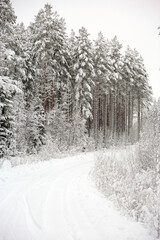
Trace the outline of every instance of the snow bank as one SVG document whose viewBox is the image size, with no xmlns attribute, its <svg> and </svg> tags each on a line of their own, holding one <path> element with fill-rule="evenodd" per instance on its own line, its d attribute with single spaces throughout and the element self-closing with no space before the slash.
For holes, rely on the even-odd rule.
<svg viewBox="0 0 160 240">
<path fill-rule="evenodd" d="M 137 149 L 134 147 L 129 147 L 126 149 L 114 149 L 97 155 L 96 161 L 93 173 L 94 180 L 98 188 L 111 200 L 116 204 L 116 206 L 128 215 L 133 217 L 134 220 L 142 222 L 149 226 L 151 233 L 154 238 L 158 236 L 159 213 L 158 213 L 160 205 L 157 195 L 156 170 L 150 169 L 145 170 L 141 169 L 137 157 Z"/>
</svg>

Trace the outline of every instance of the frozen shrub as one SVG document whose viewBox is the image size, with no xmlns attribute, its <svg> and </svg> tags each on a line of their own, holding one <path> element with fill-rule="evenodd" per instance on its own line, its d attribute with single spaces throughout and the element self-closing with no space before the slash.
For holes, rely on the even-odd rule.
<svg viewBox="0 0 160 240">
<path fill-rule="evenodd" d="M 118 208 L 122 210 L 128 215 L 132 217 L 137 221 L 140 221 L 144 223 L 149 226 L 154 236 L 158 236 L 159 226 L 159 216 L 157 190 L 157 176 L 156 169 L 149 168 L 145 170 L 141 167 L 141 163 L 139 162 L 138 149 L 138 145 L 136 146 L 129 146 L 123 149 L 111 149 L 107 151 L 97 155 L 95 163 L 93 174 L 94 179 L 98 188 L 111 200 L 115 203 Z"/>
</svg>

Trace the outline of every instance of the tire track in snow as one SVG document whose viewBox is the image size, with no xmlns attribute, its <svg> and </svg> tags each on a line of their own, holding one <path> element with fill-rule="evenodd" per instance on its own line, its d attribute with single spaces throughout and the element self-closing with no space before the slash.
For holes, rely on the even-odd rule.
<svg viewBox="0 0 160 240">
<path fill-rule="evenodd" d="M 20 176 L 15 175 L 13 179 L 13 184 L 9 181 L 1 185 L 0 191 L 1 195 L 0 210 L 0 240 L 86 240 L 153 240 L 145 229 L 138 223 L 133 222 L 120 215 L 113 207 L 111 203 L 106 200 L 96 189 L 88 176 L 94 163 L 94 154 L 90 153 L 72 157 L 65 159 L 56 160 L 40 165 L 39 169 Z M 12 192 L 7 194 L 7 190 L 11 190 L 12 187 Z M 25 169 L 24 165 L 21 170 Z"/>
</svg>

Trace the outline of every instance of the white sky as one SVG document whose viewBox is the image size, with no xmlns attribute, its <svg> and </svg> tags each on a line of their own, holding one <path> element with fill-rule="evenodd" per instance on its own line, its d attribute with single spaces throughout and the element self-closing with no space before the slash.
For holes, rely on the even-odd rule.
<svg viewBox="0 0 160 240">
<path fill-rule="evenodd" d="M 72 28 L 76 31 L 83 26 L 87 28 L 88 32 L 91 34 L 91 38 L 96 39 L 99 31 L 102 31 L 103 35 L 110 40 L 112 38 L 117 35 L 118 39 L 123 45 L 125 50 L 128 44 L 132 48 L 136 48 L 143 57 L 146 68 L 149 75 L 150 83 L 153 89 L 153 93 L 155 97 L 160 97 L 160 36 L 157 29 L 160 24 L 160 0 L 78 0 L 14 0 L 10 0 L 17 16 L 17 22 L 23 21 L 26 26 L 35 19 L 33 18 L 38 12 L 47 2 L 53 5 L 53 10 L 57 11 L 61 17 L 65 18 L 67 29 L 69 33 Z"/>
</svg>

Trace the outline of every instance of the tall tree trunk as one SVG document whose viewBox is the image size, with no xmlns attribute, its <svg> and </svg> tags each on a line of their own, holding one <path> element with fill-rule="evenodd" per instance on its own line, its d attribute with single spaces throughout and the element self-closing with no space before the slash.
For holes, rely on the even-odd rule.
<svg viewBox="0 0 160 240">
<path fill-rule="evenodd" d="M 52 80 L 51 89 L 51 111 L 53 109 L 54 101 L 54 80 Z"/>
<path fill-rule="evenodd" d="M 134 109 L 134 95 L 132 95 L 132 100 L 131 113 L 131 128 L 133 128 L 133 123 Z"/>
<path fill-rule="evenodd" d="M 114 93 L 113 100 L 114 98 L 113 109 L 113 135 L 116 140 L 116 136 L 117 124 L 117 95 L 116 84 L 114 87 Z"/>
<path fill-rule="evenodd" d="M 91 119 L 89 117 L 87 121 L 88 122 L 87 126 L 88 124 L 88 135 L 90 138 L 91 132 Z"/>
<path fill-rule="evenodd" d="M 130 92 L 129 90 L 128 97 L 128 136 L 130 136 L 130 131 L 131 125 L 130 120 L 131 122 L 131 101 Z"/>
<path fill-rule="evenodd" d="M 46 92 L 47 82 L 46 69 L 46 61 L 44 64 L 44 78 L 43 91 L 43 103 L 44 111 L 46 114 L 46 100 L 47 96 Z"/>
<path fill-rule="evenodd" d="M 125 104 L 125 138 L 127 142 L 128 140 L 128 86 L 126 83 L 126 89 Z"/>
<path fill-rule="evenodd" d="M 107 130 L 106 132 L 107 126 L 107 98 L 106 94 L 104 94 L 103 101 L 103 141 L 105 145 L 106 143 L 106 134 Z"/>
<path fill-rule="evenodd" d="M 139 93 L 138 96 L 138 140 L 140 139 L 140 135 L 141 121 L 141 101 Z"/>
<path fill-rule="evenodd" d="M 59 109 L 62 103 L 62 94 L 61 83 L 60 86 L 58 90 L 58 107 Z"/>
<path fill-rule="evenodd" d="M 140 109 L 141 114 L 140 119 L 141 117 L 140 123 L 140 127 L 142 131 L 143 129 L 143 102 L 141 100 L 141 111 Z"/>
<path fill-rule="evenodd" d="M 94 137 L 96 145 L 96 149 L 97 148 L 98 140 L 98 86 L 96 85 L 94 89 L 94 93 L 93 106 L 93 110 L 94 108 L 93 113 L 93 123 L 94 133 Z"/>
<path fill-rule="evenodd" d="M 122 113 L 121 122 L 122 120 L 121 125 L 121 132 L 124 133 L 125 133 L 125 128 L 126 124 L 125 119 L 126 115 L 125 110 L 125 104 L 126 102 L 125 97 L 122 96 L 122 100 L 121 113 L 122 111 L 121 115 Z"/>
<path fill-rule="evenodd" d="M 102 108 L 101 101 L 101 97 L 99 97 L 98 102 L 98 129 L 100 132 L 102 125 Z"/>
<path fill-rule="evenodd" d="M 110 112 L 109 119 L 110 133 L 111 139 L 113 136 L 113 120 L 114 116 L 113 105 L 113 99 L 111 91 L 110 92 L 110 99 L 109 112 Z"/>
<path fill-rule="evenodd" d="M 120 97 L 119 90 L 117 90 L 117 98 L 116 103 L 117 101 L 116 114 L 116 131 L 118 138 L 120 134 L 120 130 L 121 118 L 121 110 Z"/>
</svg>

